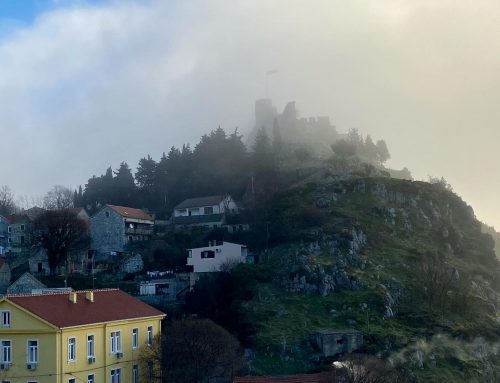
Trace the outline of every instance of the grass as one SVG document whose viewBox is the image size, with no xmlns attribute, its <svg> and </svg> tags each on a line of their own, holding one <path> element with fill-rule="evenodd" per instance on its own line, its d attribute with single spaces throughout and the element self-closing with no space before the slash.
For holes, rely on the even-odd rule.
<svg viewBox="0 0 500 383">
<path fill-rule="evenodd" d="M 431 307 L 423 300 L 423 288 L 420 276 L 422 259 L 426 253 L 443 253 L 445 242 L 450 241 L 459 252 L 457 256 L 449 258 L 449 262 L 462 274 L 493 281 L 499 265 L 489 259 L 488 245 L 477 229 L 478 225 L 461 199 L 447 191 L 426 183 L 382 178 L 378 179 L 362 179 L 368 191 L 374 183 L 384 184 L 389 192 L 413 197 L 418 206 L 381 199 L 369 193 L 352 192 L 358 179 L 344 182 L 335 188 L 348 190 L 327 211 L 327 220 L 321 224 L 323 235 L 337 235 L 353 227 L 363 230 L 369 240 L 361 255 L 368 265 L 366 269 L 349 268 L 350 274 L 365 282 L 368 288 L 363 290 L 335 292 L 325 297 L 314 294 L 284 292 L 276 281 L 288 273 L 275 258 L 291 256 L 302 246 L 298 243 L 286 243 L 272 250 L 275 255 L 272 266 L 275 277 L 255 285 L 254 299 L 242 302 L 241 310 L 246 320 L 254 324 L 256 331 L 252 339 L 252 345 L 256 350 L 255 371 L 259 373 L 291 373 L 309 371 L 318 366 L 305 345 L 310 334 L 318 330 L 348 328 L 363 331 L 365 338 L 365 352 L 387 355 L 402 349 L 421 339 L 428 339 L 440 332 L 464 337 L 481 335 L 498 339 L 500 328 L 498 321 L 487 314 L 481 306 L 474 306 L 474 315 L 459 314 L 447 308 L 445 314 Z M 427 382 L 457 381 L 474 381 L 479 378 L 468 373 L 463 361 L 437 356 L 435 367 L 427 365 L 423 370 L 413 369 L 412 374 Z M 281 202 L 282 216 L 300 220 L 298 213 L 314 203 L 312 196 L 318 188 L 317 183 L 307 183 L 281 197 L 287 200 Z M 384 318 L 384 293 L 380 285 L 396 280 L 402 286 L 405 296 L 401 303 L 398 316 L 389 319 Z M 326 270 L 337 265 L 336 257 L 323 253 L 319 255 L 311 255 L 311 262 L 319 264 Z M 431 218 L 436 210 L 442 218 L 434 218 L 430 228 L 419 216 L 421 210 Z M 388 218 L 388 208 L 394 208 L 396 212 L 395 225 Z M 404 226 L 403 210 L 412 228 L 409 232 Z M 290 225 L 306 233 L 309 227 L 302 225 Z M 362 303 L 369 304 L 368 323 L 367 313 L 360 308 Z M 447 239 L 442 233 L 445 226 L 451 233 Z M 300 232 L 295 232 L 294 240 L 300 237 Z M 336 310 L 337 315 L 332 315 L 331 310 Z"/>
</svg>

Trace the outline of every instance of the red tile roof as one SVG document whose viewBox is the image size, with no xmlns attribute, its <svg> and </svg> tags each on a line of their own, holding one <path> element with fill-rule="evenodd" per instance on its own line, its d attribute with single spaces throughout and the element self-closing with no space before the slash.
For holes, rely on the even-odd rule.
<svg viewBox="0 0 500 383">
<path fill-rule="evenodd" d="M 69 293 L 55 293 L 39 295 L 5 295 L 6 299 L 20 306 L 39 317 L 59 328 L 131 319 L 159 316 L 164 316 L 165 314 L 118 289 L 110 289 L 106 290 L 93 290 L 94 294 L 94 303 L 86 299 L 86 291 L 77 291 L 77 303 L 72 303 L 69 299 Z"/>
<path fill-rule="evenodd" d="M 122 216 L 126 218 L 131 218 L 136 219 L 153 221 L 154 220 L 152 216 L 143 211 L 143 210 L 134 208 L 112 205 L 106 205 L 108 206 Z"/>
<path fill-rule="evenodd" d="M 315 374 L 292 375 L 284 376 L 253 376 L 237 377 L 234 379 L 234 383 L 326 383 L 330 381 L 328 379 L 329 375 L 328 373 L 319 373 Z"/>
</svg>

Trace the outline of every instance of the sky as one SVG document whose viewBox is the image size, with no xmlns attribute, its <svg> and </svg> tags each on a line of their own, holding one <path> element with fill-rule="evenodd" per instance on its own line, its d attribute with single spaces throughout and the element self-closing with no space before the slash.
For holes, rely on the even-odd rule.
<svg viewBox="0 0 500 383">
<path fill-rule="evenodd" d="M 181 1 L 153 0 L 79 1 L 65 0 L 0 0 L 0 185 L 9 185 L 17 195 L 43 195 L 54 183 L 76 188 L 94 174 L 101 175 L 109 165 L 116 169 L 123 160 L 135 168 L 139 159 L 148 154 L 157 159 L 173 145 L 195 144 L 201 135 L 220 126 L 231 132 L 236 127 L 245 134 L 252 126 L 254 101 L 265 94 L 265 72 L 273 68 L 279 71 L 269 78 L 269 93 L 279 110 L 293 100 L 302 116 L 328 115 L 340 132 L 353 128 L 387 142 L 392 156 L 389 165 L 395 168 L 409 167 L 416 179 L 426 179 L 430 175 L 445 178 L 462 198 L 472 205 L 479 218 L 500 229 L 500 204 L 496 203 L 500 189 L 499 154 L 500 129 L 500 3 L 496 0 L 379 0 L 185 0 Z"/>
</svg>

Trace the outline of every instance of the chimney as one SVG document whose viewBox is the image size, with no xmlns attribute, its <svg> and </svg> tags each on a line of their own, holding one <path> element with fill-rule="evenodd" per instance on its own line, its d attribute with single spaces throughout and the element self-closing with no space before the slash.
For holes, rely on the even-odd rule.
<svg viewBox="0 0 500 383">
<path fill-rule="evenodd" d="M 90 302 L 94 302 L 94 292 L 92 291 L 87 291 L 86 294 L 86 299 Z"/>
<path fill-rule="evenodd" d="M 70 292 L 69 294 L 69 298 L 70 302 L 75 303 L 76 305 L 77 301 L 77 293 L 75 292 Z"/>
</svg>

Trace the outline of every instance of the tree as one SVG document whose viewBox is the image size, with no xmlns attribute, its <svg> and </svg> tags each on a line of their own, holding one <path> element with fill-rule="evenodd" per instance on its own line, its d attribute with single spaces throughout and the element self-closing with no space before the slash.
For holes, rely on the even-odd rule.
<svg viewBox="0 0 500 383">
<path fill-rule="evenodd" d="M 455 274 L 455 270 L 446 263 L 444 256 L 436 254 L 428 253 L 422 257 L 421 272 L 421 283 L 424 296 L 430 307 L 439 309 L 442 315 L 444 315 L 445 305 L 448 300 L 449 294 L 454 289 L 454 283 L 456 279 Z"/>
<path fill-rule="evenodd" d="M 43 207 L 46 209 L 66 209 L 74 207 L 74 197 L 73 193 L 70 189 L 65 187 L 61 185 L 56 185 L 51 188 L 43 198 Z"/>
<path fill-rule="evenodd" d="M 231 382 L 234 376 L 241 366 L 241 355 L 239 343 L 230 333 L 210 320 L 185 320 L 175 321 L 162 332 L 161 337 L 156 337 L 152 346 L 144 346 L 141 350 L 140 360 L 144 367 L 142 368 L 144 381 L 149 381 L 175 383 L 207 383 L 215 381 L 220 382 Z"/>
<path fill-rule="evenodd" d="M 331 145 L 331 148 L 333 152 L 345 161 L 347 158 L 352 156 L 356 154 L 356 145 L 351 142 L 343 139 L 338 141 Z"/>
<path fill-rule="evenodd" d="M 374 143 L 370 135 L 367 135 L 365 139 L 363 151 L 365 156 L 370 162 L 374 162 L 379 160 L 379 155 L 377 146 Z"/>
<path fill-rule="evenodd" d="M 34 229 L 35 243 L 46 251 L 48 260 L 51 277 L 55 275 L 56 269 L 62 262 L 66 260 L 69 250 L 83 243 L 87 240 L 87 227 L 85 221 L 78 218 L 76 212 L 68 209 L 62 209 L 58 210 L 48 210 L 36 218 L 34 225 Z"/>
<path fill-rule="evenodd" d="M 376 145 L 378 157 L 378 160 L 382 163 L 386 162 L 390 158 L 390 154 L 385 141 L 383 140 L 378 140 Z"/>
<path fill-rule="evenodd" d="M 0 215 L 6 215 L 11 214 L 15 211 L 16 207 L 16 205 L 14 201 L 14 196 L 10 188 L 6 185 L 5 185 L 0 188 Z"/>
</svg>

